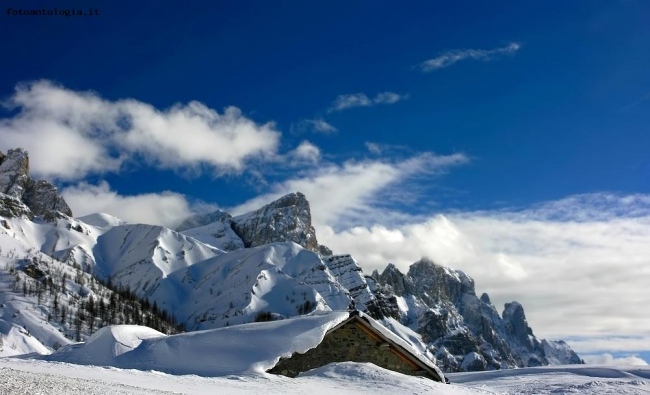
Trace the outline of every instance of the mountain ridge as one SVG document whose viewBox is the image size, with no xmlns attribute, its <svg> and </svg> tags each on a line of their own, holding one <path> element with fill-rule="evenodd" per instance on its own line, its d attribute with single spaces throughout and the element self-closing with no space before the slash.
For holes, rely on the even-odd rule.
<svg viewBox="0 0 650 395">
<path fill-rule="evenodd" d="M 365 274 L 355 258 L 346 254 L 335 254 L 328 248 L 318 243 L 307 198 L 300 191 L 288 194 L 256 210 L 234 217 L 221 210 L 189 218 L 174 230 L 152 225 L 129 224 L 105 213 L 76 218 L 63 206 L 54 186 L 45 189 L 55 194 L 41 194 L 37 205 L 17 191 L 27 183 L 28 160 L 26 152 L 19 149 L 10 151 L 12 160 L 0 157 L 0 186 L 5 185 L 14 195 L 0 194 L 0 248 L 5 238 L 19 244 L 28 258 L 37 252 L 116 284 L 170 312 L 189 330 L 201 330 L 251 322 L 260 319 L 281 319 L 315 312 L 356 308 L 391 326 L 393 331 L 416 331 L 427 345 L 433 358 L 446 371 L 482 370 L 544 365 L 552 363 L 581 363 L 580 359 L 565 343 L 536 339 L 526 320 L 523 306 L 515 302 L 507 304 L 501 315 L 492 304 L 487 293 L 477 297 L 473 279 L 464 272 L 440 266 L 425 258 L 411 265 L 406 274 L 390 263 L 382 273 Z"/>
</svg>

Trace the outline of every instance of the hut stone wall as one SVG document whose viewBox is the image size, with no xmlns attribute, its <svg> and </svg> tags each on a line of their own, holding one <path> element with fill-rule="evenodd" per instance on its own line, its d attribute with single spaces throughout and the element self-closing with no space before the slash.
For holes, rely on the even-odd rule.
<svg viewBox="0 0 650 395">
<path fill-rule="evenodd" d="M 358 323 L 352 320 L 327 335 L 317 347 L 308 351 L 304 354 L 295 353 L 289 358 L 281 359 L 276 366 L 267 372 L 295 378 L 299 373 L 323 366 L 330 363 L 347 361 L 356 362 L 369 362 L 381 367 L 408 375 L 427 376 L 426 372 L 418 366 L 395 353 L 383 340 Z"/>
</svg>

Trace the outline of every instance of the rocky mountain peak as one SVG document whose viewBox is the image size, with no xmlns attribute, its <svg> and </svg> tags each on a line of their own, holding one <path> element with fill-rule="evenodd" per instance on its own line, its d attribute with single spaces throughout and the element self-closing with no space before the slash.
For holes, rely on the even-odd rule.
<svg viewBox="0 0 650 395">
<path fill-rule="evenodd" d="M 246 247 L 254 247 L 270 243 L 292 241 L 310 250 L 318 252 L 320 251 L 314 227 L 312 226 L 310 206 L 304 194 L 295 192 L 284 196 L 255 211 L 232 218 L 232 228 L 243 241 Z"/>
<path fill-rule="evenodd" d="M 527 322 L 523 307 L 519 302 L 514 301 L 510 303 L 506 303 L 502 316 L 508 330 L 521 344 L 528 346 L 533 347 L 530 337 L 533 337 L 533 332 Z"/>
<path fill-rule="evenodd" d="M 408 276 L 413 280 L 416 290 L 418 290 L 418 296 L 428 303 L 435 303 L 436 300 L 449 301 L 453 303 L 458 303 L 464 293 L 474 295 L 475 291 L 474 286 L 474 281 L 462 271 L 452 269 L 438 265 L 427 258 L 422 258 L 421 260 L 411 265 L 408 272 Z"/>
<path fill-rule="evenodd" d="M 225 211 L 219 210 L 208 214 L 196 215 L 189 218 L 176 227 L 177 231 L 226 251 L 231 251 L 280 242 L 294 242 L 307 249 L 317 252 L 323 257 L 334 256 L 333 252 L 326 246 L 318 244 L 314 227 L 312 225 L 310 206 L 304 194 L 297 192 L 286 195 L 254 211 L 234 217 Z"/>
<path fill-rule="evenodd" d="M 73 213 L 63 198 L 59 195 L 55 186 L 47 181 L 43 180 L 33 180 L 29 175 L 29 157 L 27 151 L 21 148 L 11 149 L 5 154 L 0 153 L 0 193 L 5 194 L 20 201 L 26 205 L 34 215 L 41 216 L 52 216 L 51 212 L 59 212 L 71 217 Z"/>
<path fill-rule="evenodd" d="M 507 303 L 503 315 L 499 314 L 486 293 L 477 297 L 474 280 L 462 271 L 441 266 L 425 257 L 410 266 L 406 275 L 390 263 L 381 274 L 374 271 L 368 282 L 378 304 L 378 312 L 386 316 L 391 316 L 419 333 L 437 358 L 439 366 L 448 371 L 461 371 L 495 369 L 565 363 L 581 363 L 580 359 L 566 344 L 550 341 L 543 343 L 534 336 L 526 320 L 523 308 L 518 302 Z"/>
<path fill-rule="evenodd" d="M 410 281 L 408 281 L 404 274 L 392 263 L 389 263 L 382 273 L 378 277 L 378 281 L 382 284 L 390 287 L 395 294 L 395 295 L 400 296 L 407 292 L 412 294 L 413 290 L 413 287 Z"/>
</svg>

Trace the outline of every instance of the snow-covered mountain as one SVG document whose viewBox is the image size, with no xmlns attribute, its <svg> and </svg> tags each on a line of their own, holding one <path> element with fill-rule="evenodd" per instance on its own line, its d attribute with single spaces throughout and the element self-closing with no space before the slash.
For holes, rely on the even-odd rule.
<svg viewBox="0 0 650 395">
<path fill-rule="evenodd" d="M 462 272 L 439 266 L 425 259 L 414 263 L 405 275 L 391 264 L 382 273 L 364 274 L 358 262 L 349 255 L 336 255 L 328 248 L 319 244 L 312 224 L 309 203 L 302 193 L 289 194 L 255 211 L 235 217 L 221 210 L 188 219 L 175 230 L 144 224 L 130 224 L 104 213 L 76 218 L 51 184 L 29 178 L 27 153 L 17 148 L 0 157 L 0 265 L 15 265 L 16 253 L 27 260 L 49 261 L 61 272 L 69 269 L 90 276 L 133 293 L 161 311 L 167 311 L 189 331 L 217 328 L 260 320 L 281 319 L 315 312 L 355 308 L 368 313 L 398 334 L 417 332 L 435 355 L 440 366 L 449 371 L 478 370 L 582 362 L 566 343 L 537 339 L 528 325 L 521 305 L 515 302 L 507 305 L 501 316 L 485 294 L 477 298 L 472 278 Z M 5 311 L 0 332 L 6 336 L 14 318 Z M 52 300 L 30 300 L 32 308 L 51 308 Z M 25 264 L 16 266 L 24 275 Z M 76 293 L 87 299 L 89 293 Z M 45 352 L 35 346 L 32 351 Z M 52 325 L 46 319 L 41 325 Z M 46 349 L 53 344 L 45 341 Z"/>
<path fill-rule="evenodd" d="M 176 230 L 228 251 L 243 248 L 255 247 L 272 243 L 289 241 L 297 243 L 307 249 L 319 252 L 324 255 L 331 255 L 331 250 L 325 246 L 319 245 L 316 236 L 316 232 L 311 222 L 311 215 L 309 203 L 304 194 L 298 192 L 288 194 L 257 210 L 234 217 L 221 210 L 205 215 L 199 215 L 191 217 L 178 226 Z"/>
</svg>

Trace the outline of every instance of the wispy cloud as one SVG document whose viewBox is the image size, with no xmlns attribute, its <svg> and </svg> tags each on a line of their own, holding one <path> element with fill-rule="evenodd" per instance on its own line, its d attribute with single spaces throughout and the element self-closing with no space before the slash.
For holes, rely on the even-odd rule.
<svg viewBox="0 0 650 395">
<path fill-rule="evenodd" d="M 292 132 L 302 133 L 303 132 L 311 132 L 327 134 L 334 133 L 338 131 L 338 129 L 326 121 L 322 118 L 314 118 L 312 119 L 306 119 L 292 125 Z"/>
<path fill-rule="evenodd" d="M 409 98 L 409 94 L 401 94 L 385 91 L 387 92 L 380 92 L 373 98 L 368 97 L 365 93 L 360 93 L 340 95 L 335 99 L 328 111 L 329 112 L 341 111 L 347 109 L 357 107 L 370 107 L 379 104 L 394 104 Z"/>
<path fill-rule="evenodd" d="M 329 111 L 339 111 L 350 108 L 359 107 L 368 107 L 373 105 L 373 102 L 363 93 L 357 93 L 355 94 L 350 94 L 340 95 L 336 98 L 331 107 Z"/>
<path fill-rule="evenodd" d="M 464 49 L 447 51 L 439 54 L 435 57 L 418 64 L 418 68 L 425 73 L 448 67 L 460 61 L 471 59 L 473 60 L 488 61 L 494 60 L 504 55 L 514 55 L 521 47 L 520 43 L 511 43 L 505 47 L 485 50 L 481 49 Z"/>
<path fill-rule="evenodd" d="M 383 92 L 377 94 L 373 100 L 374 104 L 393 104 L 405 100 L 409 98 L 409 94 L 402 95 L 392 92 Z"/>
<path fill-rule="evenodd" d="M 97 184 L 82 183 L 63 189 L 62 194 L 75 213 L 78 217 L 99 212 L 108 213 L 131 223 L 141 223 L 161 225 L 173 228 L 195 211 L 198 207 L 192 207 L 184 195 L 175 192 L 149 193 L 126 196 L 114 191 L 106 181 L 102 181 Z"/>
<path fill-rule="evenodd" d="M 377 143 L 367 141 L 364 144 L 368 150 L 370 152 L 377 155 L 381 154 L 382 152 L 381 146 Z"/>
<path fill-rule="evenodd" d="M 424 174 L 434 176 L 443 173 L 453 167 L 468 163 L 468 158 L 462 154 L 438 155 L 431 153 L 424 153 L 401 160 L 381 160 L 347 161 L 341 164 L 323 164 L 316 168 L 308 169 L 297 177 L 289 179 L 271 186 L 271 191 L 248 201 L 232 209 L 232 214 L 239 214 L 256 209 L 287 193 L 297 191 L 303 192 L 311 203 L 312 220 L 317 229 L 334 224 L 345 226 L 363 223 L 367 220 L 369 214 L 373 212 L 374 218 L 380 218 L 381 214 L 375 212 L 376 204 L 383 198 L 408 180 Z"/>
</svg>

